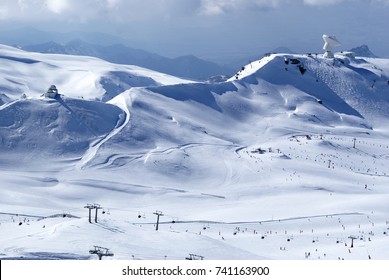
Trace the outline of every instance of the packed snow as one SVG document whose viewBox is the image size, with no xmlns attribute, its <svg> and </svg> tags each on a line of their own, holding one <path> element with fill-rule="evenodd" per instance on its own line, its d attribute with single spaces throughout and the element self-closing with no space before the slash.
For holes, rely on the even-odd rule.
<svg viewBox="0 0 389 280">
<path fill-rule="evenodd" d="M 102 259 L 184 259 L 193 254 L 209 259 L 387 259 L 389 250 L 389 169 L 388 119 L 389 105 L 389 59 L 351 58 L 338 53 L 335 59 L 325 59 L 317 55 L 272 54 L 245 66 L 225 83 L 196 83 L 132 66 L 120 66 L 92 58 L 28 53 L 5 46 L 0 46 L 0 85 L 3 103 L 0 107 L 0 162 L 2 185 L 0 189 L 0 259 L 98 259 L 90 251 L 96 246 L 107 248 L 115 255 Z M 56 84 L 61 94 L 53 99 L 40 97 L 51 84 Z M 131 84 L 127 75 L 136 75 L 142 82 Z M 158 213 L 162 213 L 158 230 L 156 224 Z"/>
</svg>

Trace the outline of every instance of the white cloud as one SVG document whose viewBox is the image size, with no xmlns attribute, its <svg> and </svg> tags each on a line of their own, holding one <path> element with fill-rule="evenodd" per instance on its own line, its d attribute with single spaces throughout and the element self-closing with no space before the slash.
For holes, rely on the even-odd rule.
<svg viewBox="0 0 389 280">
<path fill-rule="evenodd" d="M 299 5 L 303 4 L 307 6 L 326 6 L 337 5 L 346 2 L 362 2 L 366 0 L 202 0 L 202 4 L 200 9 L 202 14 L 211 15 L 218 15 L 223 14 L 232 13 L 244 10 L 251 10 L 255 9 L 260 10 L 266 10 L 279 8 L 288 6 L 293 5 Z M 389 3 L 389 0 L 370 0 L 370 4 L 376 4 L 377 2 L 384 3 Z"/>
<path fill-rule="evenodd" d="M 280 3 L 285 2 L 290 2 L 287 0 L 252 0 L 248 1 L 234 0 L 203 0 L 201 4 L 201 8 L 200 9 L 203 14 L 210 15 L 215 15 L 242 10 L 253 9 L 251 8 L 258 9 L 266 9 L 273 8 L 277 7 Z"/>
<path fill-rule="evenodd" d="M 362 1 L 360 0 L 304 0 L 304 4 L 312 6 L 327 6 L 339 4 L 345 2 L 353 2 Z"/>
<path fill-rule="evenodd" d="M 108 18 L 114 21 L 130 21 L 134 19 L 154 17 L 169 18 L 176 16 L 199 15 L 215 15 L 227 13 L 233 13 L 249 9 L 262 9 L 275 8 L 281 3 L 289 2 L 292 0 L 140 0 L 37 0 L 0 0 L 0 19 L 30 20 L 57 19 L 76 21 L 86 21 L 91 19 Z"/>
<path fill-rule="evenodd" d="M 0 20 L 29 21 L 49 21 L 54 20 L 59 21 L 86 22 L 92 20 L 106 20 L 114 22 L 130 22 L 135 20 L 144 19 L 146 20 L 171 18 L 190 15 L 196 15 L 201 6 L 202 0 L 106 0 L 0 0 Z"/>
<path fill-rule="evenodd" d="M 310 6 L 328 6 L 335 5 L 343 3 L 348 3 L 346 2 L 352 3 L 352 2 L 356 3 L 358 2 L 363 3 L 367 3 L 371 5 L 378 5 L 378 6 L 383 4 L 385 5 L 389 5 L 389 0 L 303 0 L 303 3 Z"/>
<path fill-rule="evenodd" d="M 65 10 L 69 8 L 69 5 L 68 0 L 47 0 L 47 7 L 49 11 L 51 11 L 56 14 L 60 14 L 64 12 Z"/>
<path fill-rule="evenodd" d="M 0 7 L 0 20 L 4 18 L 6 18 L 9 13 L 8 8 L 6 7 Z"/>
<path fill-rule="evenodd" d="M 315 6 L 324 6 L 333 5 L 344 1 L 342 0 L 304 0 L 304 4 Z"/>
<path fill-rule="evenodd" d="M 34 13 L 38 10 L 39 10 L 42 5 L 42 1 L 40 0 L 33 0 L 29 1 L 25 0 L 0 0 L 0 20 L 10 20 L 8 19 L 19 20 L 25 18 L 28 20 L 32 17 L 31 12 Z"/>
<path fill-rule="evenodd" d="M 166 19 L 174 19 L 175 17 L 196 16 L 214 16 L 226 14 L 241 13 L 245 11 L 277 9 L 278 8 L 284 8 L 290 5 L 323 6 L 340 4 L 344 2 L 359 2 L 363 3 L 366 0 L 0 0 L 0 20 L 5 20 L 12 19 L 18 21 L 35 21 L 50 20 L 80 22 L 86 22 L 92 20 L 101 20 L 125 22 L 129 22 L 141 19 L 147 20 Z M 378 5 L 389 4 L 389 0 L 369 0 L 370 5 Z"/>
<path fill-rule="evenodd" d="M 386 5 L 384 6 L 388 6 L 389 4 L 389 0 L 375 0 L 373 1 Z"/>
</svg>

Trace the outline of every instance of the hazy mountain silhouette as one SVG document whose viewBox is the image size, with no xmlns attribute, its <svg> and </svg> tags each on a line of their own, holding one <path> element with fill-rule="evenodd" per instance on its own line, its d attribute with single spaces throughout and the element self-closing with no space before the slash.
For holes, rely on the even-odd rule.
<svg viewBox="0 0 389 280">
<path fill-rule="evenodd" d="M 373 53 L 371 51 L 367 45 L 361 45 L 361 46 L 353 48 L 350 51 L 354 53 L 356 57 L 357 56 L 364 57 L 378 58 L 378 56 L 377 56 Z"/>
<path fill-rule="evenodd" d="M 122 44 L 114 44 L 107 46 L 89 43 L 81 39 L 77 39 L 65 44 L 60 44 L 53 41 L 41 44 L 33 45 L 28 45 L 22 48 L 27 51 L 31 51 L 35 52 L 77 55 L 91 56 L 100 58 L 113 63 L 131 65 L 135 65 L 176 76 L 200 80 L 203 80 L 216 75 L 231 75 L 232 71 L 227 67 L 223 67 L 211 62 L 203 60 L 192 55 L 182 56 L 172 59 L 142 50 L 129 47 Z"/>
</svg>

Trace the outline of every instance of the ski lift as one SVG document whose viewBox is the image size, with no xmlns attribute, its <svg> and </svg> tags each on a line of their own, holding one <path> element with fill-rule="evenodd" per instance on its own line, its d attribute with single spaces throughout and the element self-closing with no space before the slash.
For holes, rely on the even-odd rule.
<svg viewBox="0 0 389 280">
<path fill-rule="evenodd" d="M 98 246 L 94 246 L 94 249 L 90 250 L 89 251 L 90 254 L 94 254 L 98 255 L 100 261 L 101 259 L 102 261 L 102 257 L 105 256 L 111 257 L 115 255 L 107 248 L 102 247 Z"/>
<path fill-rule="evenodd" d="M 189 257 L 184 258 L 187 260 L 204 260 L 204 257 L 199 255 L 193 254 L 189 254 Z"/>
</svg>

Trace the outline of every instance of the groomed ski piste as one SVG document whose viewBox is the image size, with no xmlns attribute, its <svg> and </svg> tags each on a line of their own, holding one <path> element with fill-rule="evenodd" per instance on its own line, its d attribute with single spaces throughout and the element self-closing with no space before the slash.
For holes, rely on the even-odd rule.
<svg viewBox="0 0 389 280">
<path fill-rule="evenodd" d="M 221 83 L 204 83 L 185 80 L 133 66 L 114 65 L 95 58 L 29 53 L 1 45 L 0 50 L 1 95 L 0 120 L 0 259 L 97 259 L 97 255 L 89 253 L 97 246 L 107 248 L 114 255 L 102 259 L 142 260 L 187 259 L 191 254 L 205 259 L 348 260 L 389 259 L 389 125 L 389 59 L 354 58 L 338 53 L 334 59 L 326 59 L 319 55 L 270 54 L 245 66 L 228 81 Z M 54 83 L 61 94 L 53 99 L 40 96 Z M 157 215 L 160 219 L 156 231 Z"/>
</svg>

